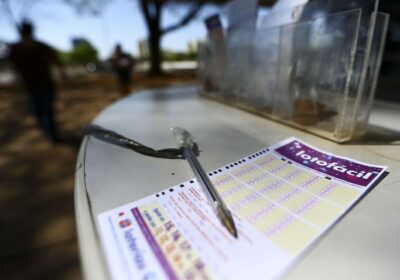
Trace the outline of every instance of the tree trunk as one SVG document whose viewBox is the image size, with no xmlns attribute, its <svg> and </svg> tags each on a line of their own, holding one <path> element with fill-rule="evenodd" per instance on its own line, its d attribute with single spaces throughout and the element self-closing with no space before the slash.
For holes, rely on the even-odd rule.
<svg viewBox="0 0 400 280">
<path fill-rule="evenodd" d="M 162 11 L 164 4 L 169 1 L 151 0 L 140 0 L 140 7 L 144 16 L 147 26 L 149 34 L 148 41 L 148 45 L 150 53 L 150 58 L 151 66 L 149 71 L 149 75 L 154 76 L 163 74 L 161 66 L 162 57 L 161 46 L 161 40 L 163 35 L 167 33 L 175 30 L 189 23 L 192 18 L 194 18 L 202 6 L 206 2 L 203 0 L 198 0 L 192 9 L 190 9 L 188 13 L 177 22 L 177 23 L 165 28 L 162 28 L 161 23 Z"/>
<path fill-rule="evenodd" d="M 154 76 L 160 75 L 164 73 L 163 72 L 161 66 L 162 55 L 161 50 L 161 38 L 162 34 L 158 28 L 155 28 L 155 29 L 151 31 L 149 36 L 148 43 L 149 41 L 150 59 L 151 65 L 149 73 L 149 75 Z"/>
</svg>

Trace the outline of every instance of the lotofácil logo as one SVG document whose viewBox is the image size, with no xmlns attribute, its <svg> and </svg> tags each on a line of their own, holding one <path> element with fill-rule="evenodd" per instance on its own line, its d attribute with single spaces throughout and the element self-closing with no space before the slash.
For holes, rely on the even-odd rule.
<svg viewBox="0 0 400 280">
<path fill-rule="evenodd" d="M 355 170 L 349 169 L 344 165 L 340 165 L 339 163 L 332 161 L 334 162 L 329 162 L 329 163 L 315 156 L 314 157 L 308 154 L 303 150 L 301 150 L 294 155 L 297 157 L 299 157 L 309 162 L 314 163 L 322 167 L 324 167 L 328 169 L 332 169 L 335 171 L 352 176 L 363 179 L 367 180 L 374 174 L 376 174 L 376 172 L 357 171 Z"/>
</svg>

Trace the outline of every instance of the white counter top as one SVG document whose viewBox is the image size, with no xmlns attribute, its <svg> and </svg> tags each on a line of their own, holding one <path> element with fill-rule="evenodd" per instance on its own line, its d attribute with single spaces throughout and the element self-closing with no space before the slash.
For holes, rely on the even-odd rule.
<svg viewBox="0 0 400 280">
<path fill-rule="evenodd" d="M 295 136 L 311 144 L 336 154 L 348 156 L 358 160 L 380 165 L 387 165 L 391 173 L 352 210 L 292 269 L 286 277 L 292 279 L 398 279 L 400 272 L 400 181 L 400 147 L 396 145 L 341 145 L 271 121 L 238 109 L 197 96 L 194 86 L 181 86 L 136 93 L 109 106 L 93 122 L 154 148 L 176 147 L 169 129 L 174 126 L 180 126 L 189 130 L 196 138 L 201 150 L 200 160 L 207 170 L 213 169 L 291 136 Z M 97 224 L 95 217 L 102 212 L 149 195 L 193 177 L 185 161 L 150 158 L 133 152 L 92 138 L 85 138 L 81 147 L 76 170 L 75 203 L 79 242 L 84 274 L 87 279 L 107 279 L 107 269 L 102 254 L 96 230 Z M 375 125 L 383 122 L 386 127 L 400 126 L 400 110 L 390 110 L 380 103 L 377 113 L 371 117 Z"/>
</svg>

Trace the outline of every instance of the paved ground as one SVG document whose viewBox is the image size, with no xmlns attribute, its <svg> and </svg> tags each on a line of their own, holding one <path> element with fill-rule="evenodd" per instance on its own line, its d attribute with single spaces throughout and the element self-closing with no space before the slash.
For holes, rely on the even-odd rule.
<svg viewBox="0 0 400 280">
<path fill-rule="evenodd" d="M 56 145 L 48 141 L 36 127 L 35 121 L 29 111 L 29 105 L 24 94 L 8 89 L 0 89 L 0 258 L 0 279 L 81 279 L 75 226 L 73 194 L 75 161 L 81 139 L 81 127 L 88 123 L 106 106 L 119 98 L 111 77 L 107 77 L 100 80 L 95 78 L 90 81 L 71 84 L 59 92 L 59 97 L 56 103 L 57 119 L 63 142 Z M 156 79 L 141 77 L 135 81 L 135 89 L 192 81 L 194 75 L 185 73 Z"/>
</svg>

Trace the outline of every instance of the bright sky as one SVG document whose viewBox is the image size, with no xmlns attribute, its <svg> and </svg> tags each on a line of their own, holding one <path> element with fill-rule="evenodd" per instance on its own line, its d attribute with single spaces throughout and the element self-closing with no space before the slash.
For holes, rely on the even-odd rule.
<svg viewBox="0 0 400 280">
<path fill-rule="evenodd" d="M 68 50 L 72 47 L 71 38 L 82 37 L 87 39 L 99 50 L 101 59 L 110 56 L 114 47 L 117 42 L 121 43 L 124 49 L 131 53 L 138 54 L 138 41 L 147 37 L 147 31 L 136 0 L 113 0 L 106 8 L 101 16 L 97 16 L 79 15 L 70 7 L 60 3 L 62 1 L 38 1 L 31 9 L 28 17 L 36 24 L 36 38 L 45 42 L 59 49 Z M 205 7 L 198 18 L 185 27 L 165 36 L 162 42 L 163 48 L 174 50 L 186 50 L 188 42 L 204 38 L 206 33 L 203 23 L 203 18 L 218 10 L 214 7 Z M 0 40 L 9 42 L 18 40 L 18 36 L 14 29 L 4 17 L 0 17 Z M 178 18 L 182 11 L 178 10 L 171 10 L 164 13 L 164 25 L 173 22 Z"/>
</svg>

